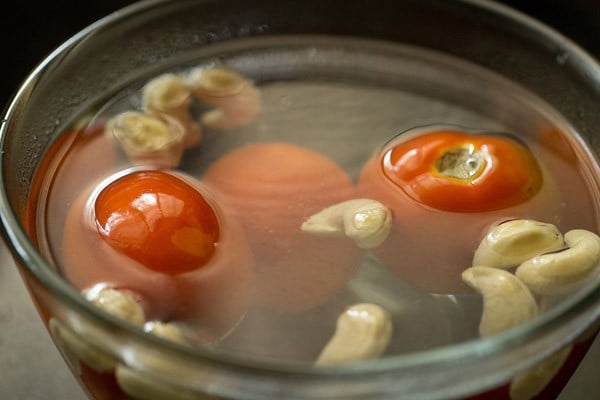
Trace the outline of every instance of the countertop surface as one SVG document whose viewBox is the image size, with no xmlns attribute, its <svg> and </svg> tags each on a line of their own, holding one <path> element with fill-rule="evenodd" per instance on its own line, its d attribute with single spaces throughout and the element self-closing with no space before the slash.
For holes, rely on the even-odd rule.
<svg viewBox="0 0 600 400">
<path fill-rule="evenodd" d="M 4 244 L 0 243 L 0 400 L 85 399 L 84 394 L 70 374 L 52 342 L 35 310 L 16 268 Z M 5 54 L 15 55 L 4 59 L 2 69 L 5 76 L 0 82 L 0 101 L 5 102 L 36 63 L 69 36 L 104 15 L 132 1 L 106 0 L 99 2 L 90 2 L 62 1 L 53 2 L 31 1 L 15 4 L 16 12 L 2 29 L 20 30 L 16 34 L 5 31 L 2 47 Z M 507 0 L 505 2 L 522 10 L 547 23 L 574 40 L 595 56 L 600 56 L 600 4 L 599 0 L 545 1 L 529 0 L 525 1 Z M 598 338 L 561 396 L 559 400 L 600 400 L 600 338 Z M 24 35 L 22 40 L 15 40 L 20 34 Z"/>
</svg>

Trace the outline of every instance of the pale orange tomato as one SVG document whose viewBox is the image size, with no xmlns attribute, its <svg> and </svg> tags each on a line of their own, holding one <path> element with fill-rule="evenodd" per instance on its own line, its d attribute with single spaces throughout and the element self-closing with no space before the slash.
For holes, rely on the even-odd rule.
<svg viewBox="0 0 600 400">
<path fill-rule="evenodd" d="M 313 214 L 331 205 L 354 197 L 355 189 L 347 173 L 326 156 L 306 148 L 284 143 L 260 143 L 245 146 L 227 153 L 210 166 L 202 178 L 203 182 L 218 193 L 229 209 L 233 210 L 245 228 L 249 242 L 256 258 L 257 272 L 257 301 L 260 305 L 277 310 L 292 311 L 302 311 L 322 303 L 330 296 L 339 291 L 354 274 L 360 261 L 360 252 L 351 241 L 343 237 L 320 237 L 305 233 L 300 230 L 302 223 Z"/>
</svg>

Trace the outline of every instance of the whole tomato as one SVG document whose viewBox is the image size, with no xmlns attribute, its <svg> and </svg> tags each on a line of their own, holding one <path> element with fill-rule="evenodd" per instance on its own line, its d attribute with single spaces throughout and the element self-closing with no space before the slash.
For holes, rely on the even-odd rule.
<svg viewBox="0 0 600 400">
<path fill-rule="evenodd" d="M 241 227 L 214 196 L 200 183 L 177 172 L 164 170 L 126 170 L 89 186 L 72 204 L 66 218 L 62 243 L 62 264 L 66 277 L 81 290 L 100 283 L 137 293 L 148 319 L 184 321 L 203 328 L 199 335 L 211 339 L 218 337 L 232 328 L 245 314 L 254 290 L 254 261 Z"/>
<path fill-rule="evenodd" d="M 509 219 L 529 218 L 556 223 L 560 213 L 560 196 L 552 179 L 531 151 L 519 140 L 505 135 L 471 132 L 445 127 L 428 127 L 405 133 L 387 145 L 366 163 L 359 178 L 359 190 L 362 196 L 376 199 L 387 205 L 392 211 L 394 222 L 390 237 L 373 252 L 384 265 L 391 269 L 404 281 L 420 289 L 434 293 L 457 293 L 470 291 L 461 280 L 461 272 L 470 266 L 474 251 L 490 226 Z"/>
<path fill-rule="evenodd" d="M 328 298 L 340 290 L 356 272 L 362 253 L 349 239 L 338 237 L 318 237 L 301 231 L 301 224 L 312 215 L 329 206 L 355 197 L 355 188 L 348 174 L 328 157 L 310 149 L 286 143 L 267 142 L 251 144 L 237 148 L 225 154 L 210 166 L 202 177 L 202 182 L 214 191 L 241 222 L 256 260 L 257 280 L 256 301 L 258 305 L 278 311 L 298 312 L 305 311 L 325 302 Z"/>
</svg>

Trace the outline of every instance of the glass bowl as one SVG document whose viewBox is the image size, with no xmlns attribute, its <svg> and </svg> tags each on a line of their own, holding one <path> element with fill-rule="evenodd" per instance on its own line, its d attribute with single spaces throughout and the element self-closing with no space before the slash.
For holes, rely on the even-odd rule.
<svg viewBox="0 0 600 400">
<path fill-rule="evenodd" d="M 600 179 L 597 166 L 600 87 L 600 69 L 594 60 L 568 40 L 535 21 L 501 5 L 485 1 L 375 1 L 367 8 L 359 1 L 142 1 L 110 15 L 72 37 L 38 65 L 23 83 L 3 117 L 1 137 L 2 180 L 0 201 L 4 237 L 48 331 L 73 373 L 91 398 L 189 399 L 194 398 L 261 399 L 269 398 L 314 399 L 418 398 L 423 399 L 484 398 L 489 399 L 556 398 L 584 355 L 599 329 L 600 292 L 598 275 L 564 298 L 546 300 L 544 312 L 533 320 L 483 339 L 471 336 L 472 322 L 461 331 L 447 321 L 460 320 L 466 312 L 482 313 L 482 299 L 472 291 L 436 287 L 415 288 L 382 270 L 372 257 L 349 251 L 349 260 L 361 259 L 360 266 L 341 291 L 313 301 L 302 310 L 291 310 L 300 279 L 271 299 L 270 321 L 280 321 L 286 330 L 254 330 L 248 344 L 220 345 L 248 323 L 264 323 L 262 318 L 239 317 L 217 341 L 192 346 L 155 335 L 100 308 L 81 295 L 81 285 L 66 281 L 58 253 L 72 254 L 51 238 L 68 228 L 67 210 L 77 202 L 74 194 L 53 197 L 53 187 L 61 178 L 50 171 L 74 172 L 96 178 L 115 172 L 102 153 L 91 153 L 68 169 L 50 161 L 68 148 L 55 145 L 71 140 L 66 132 L 102 126 L 111 115 L 140 108 L 140 89 L 150 79 L 165 73 L 183 74 L 198 66 L 206 69 L 221 67 L 239 72 L 260 91 L 261 105 L 241 127 L 225 132 L 207 122 L 199 153 L 184 154 L 181 163 L 187 173 L 209 169 L 227 151 L 244 145 L 276 140 L 329 155 L 357 183 L 368 160 L 405 138 L 423 131 L 450 130 L 522 134 L 521 140 L 544 139 L 550 142 L 547 160 L 570 160 L 586 180 L 589 200 L 584 207 L 572 207 L 580 192 L 559 186 L 557 190 L 567 199 L 548 215 L 562 229 L 572 229 L 571 218 L 593 232 L 599 228 L 597 191 Z M 352 301 L 366 299 L 401 309 L 400 299 L 420 305 L 409 320 L 394 320 L 394 331 L 442 331 L 441 340 L 414 342 L 404 347 L 396 343 L 385 357 L 337 366 L 315 367 L 305 345 L 307 329 L 316 326 L 320 335 L 332 329 L 335 314 Z M 120 153 L 117 175 L 136 171 Z M 310 251 L 301 254 L 301 262 L 311 263 Z M 568 183 L 570 174 L 549 177 Z M 422 225 L 445 226 L 444 218 Z M 50 180 L 40 178 L 39 170 L 49 171 Z M 323 172 L 316 181 L 320 184 L 330 175 Z M 419 326 L 399 326 L 399 321 L 414 323 Z M 154 281 L 139 289 L 153 290 Z M 550 170 L 561 172 L 560 162 Z M 524 387 L 514 383 L 525 377 Z"/>
</svg>

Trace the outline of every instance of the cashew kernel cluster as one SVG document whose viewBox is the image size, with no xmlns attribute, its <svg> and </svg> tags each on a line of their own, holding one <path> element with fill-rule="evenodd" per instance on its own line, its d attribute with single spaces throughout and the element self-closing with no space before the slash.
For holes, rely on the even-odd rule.
<svg viewBox="0 0 600 400">
<path fill-rule="evenodd" d="M 150 400 L 185 399 L 213 399 L 209 396 L 186 392 L 179 389 L 172 388 L 165 383 L 159 382 L 122 364 L 113 356 L 104 351 L 96 345 L 97 339 L 94 332 L 84 329 L 75 330 L 53 317 L 49 323 L 50 332 L 58 346 L 63 352 L 74 370 L 78 370 L 80 361 L 84 362 L 97 372 L 104 373 L 115 373 L 119 387 L 132 398 Z M 136 295 L 129 291 L 116 289 L 104 284 L 97 284 L 82 291 L 82 295 L 93 304 L 109 314 L 140 327 L 146 332 L 164 339 L 182 344 L 189 344 L 188 335 L 176 322 L 146 321 L 145 313 L 139 303 Z M 154 360 L 154 365 L 147 366 L 160 371 L 171 368 L 159 360 Z"/>
<path fill-rule="evenodd" d="M 89 301 L 107 313 L 140 327 L 146 332 L 171 341 L 185 344 L 190 342 L 186 338 L 186 333 L 180 325 L 174 322 L 148 321 L 136 295 L 130 291 L 113 288 L 105 284 L 100 283 L 86 289 L 82 290 L 82 295 Z"/>
<path fill-rule="evenodd" d="M 222 68 L 196 68 L 186 76 L 169 73 L 162 74 L 147 82 L 142 89 L 142 111 L 125 111 L 109 119 L 105 129 L 106 134 L 115 139 L 131 162 L 137 165 L 150 165 L 158 167 L 173 168 L 178 167 L 185 150 L 198 145 L 203 137 L 203 126 L 217 130 L 227 130 L 250 123 L 261 112 L 261 102 L 260 93 L 252 81 L 233 71 Z M 200 122 L 195 121 L 190 109 L 194 100 L 211 108 L 200 117 Z"/>
<path fill-rule="evenodd" d="M 301 231 L 320 236 L 345 236 L 353 240 L 360 249 L 369 249 L 377 247 L 386 240 L 390 233 L 392 226 L 392 214 L 388 207 L 375 200 L 369 199 L 353 199 L 336 204 L 326 208 L 308 218 L 301 226 Z"/>
<path fill-rule="evenodd" d="M 581 229 L 573 229 L 563 235 L 555 225 L 532 220 L 517 219 L 505 222 L 492 229 L 484 238 L 475 252 L 473 260 L 473 267 L 480 266 L 507 269 L 515 268 L 514 274 L 536 295 L 545 296 L 563 295 L 574 291 L 589 279 L 600 272 L 600 236 L 592 232 Z"/>
<path fill-rule="evenodd" d="M 564 295 L 572 292 L 600 273 L 600 237 L 595 233 L 581 229 L 570 230 L 563 235 L 556 226 L 538 221 L 521 219 L 504 222 L 492 229 L 484 238 L 475 252 L 472 266 L 462 273 L 462 280 L 483 296 L 483 309 L 479 327 L 480 337 L 486 337 L 525 323 L 538 315 L 540 304 L 544 304 L 549 297 Z M 510 396 L 512 400 L 528 400 L 539 394 L 562 366 L 570 353 L 572 346 L 566 346 L 521 374 L 513 378 L 510 385 Z"/>
</svg>

